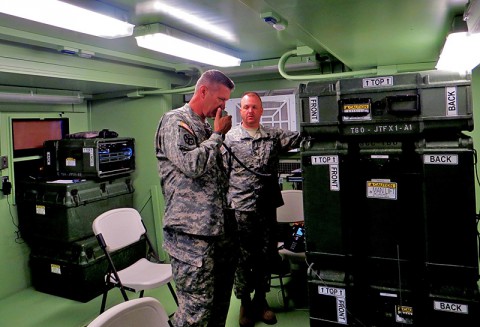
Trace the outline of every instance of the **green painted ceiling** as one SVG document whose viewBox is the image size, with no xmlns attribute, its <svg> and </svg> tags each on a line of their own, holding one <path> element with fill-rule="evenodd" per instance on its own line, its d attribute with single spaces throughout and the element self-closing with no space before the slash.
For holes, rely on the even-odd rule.
<svg viewBox="0 0 480 327">
<path fill-rule="evenodd" d="M 463 14 L 468 0 L 160 0 L 164 3 L 198 16 L 233 34 L 233 39 L 225 40 L 154 9 L 154 1 L 138 0 L 104 0 L 100 1 L 74 0 L 80 3 L 107 6 L 116 8 L 115 14 L 122 13 L 132 24 L 139 25 L 161 22 L 228 49 L 230 53 L 242 58 L 242 68 L 224 70 L 233 74 L 253 74 L 261 71 L 258 67 L 275 69 L 275 64 L 284 53 L 306 44 L 322 56 L 334 57 L 351 70 L 357 70 L 396 65 L 425 64 L 434 67 L 454 16 Z M 33 86 L 40 83 L 56 87 L 61 86 L 94 94 L 140 88 L 153 89 L 161 78 L 157 76 L 149 76 L 152 70 L 172 74 L 181 70 L 185 61 L 137 47 L 134 37 L 111 40 L 106 40 L 18 19 L 0 13 L 0 84 Z M 59 63 L 85 70 L 85 59 L 77 65 L 74 59 L 63 59 L 57 50 L 65 45 L 95 52 L 92 77 L 81 77 L 82 73 L 61 75 L 61 81 L 34 67 L 30 70 L 22 71 L 16 53 L 33 50 L 40 64 L 53 59 Z M 124 77 L 131 76 L 136 72 L 106 78 L 99 76 L 105 69 L 109 75 L 115 73 L 117 62 L 128 63 L 134 69 L 140 69 L 150 80 L 118 82 Z M 272 11 L 288 24 L 284 31 L 277 31 L 262 20 L 261 14 Z M 184 80 L 179 76 L 179 84 Z"/>
</svg>

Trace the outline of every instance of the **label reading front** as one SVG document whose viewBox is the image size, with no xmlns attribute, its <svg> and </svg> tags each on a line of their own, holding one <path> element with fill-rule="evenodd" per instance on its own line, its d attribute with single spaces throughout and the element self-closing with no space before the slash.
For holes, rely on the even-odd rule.
<svg viewBox="0 0 480 327">
<path fill-rule="evenodd" d="M 319 112 L 318 97 L 309 97 L 309 104 L 310 118 L 310 122 L 313 123 L 318 123 L 319 121 Z"/>
<path fill-rule="evenodd" d="M 434 310 L 455 313 L 468 314 L 468 305 L 455 303 L 439 301 L 434 301 Z"/>
<path fill-rule="evenodd" d="M 51 264 L 51 272 L 55 274 L 59 274 L 60 276 L 61 272 L 61 268 L 60 265 L 55 264 Z"/>
<path fill-rule="evenodd" d="M 329 165 L 330 186 L 330 190 L 333 191 L 340 191 L 339 176 L 339 165 L 335 164 L 330 164 L 332 165 Z"/>
<path fill-rule="evenodd" d="M 446 112 L 446 116 L 458 116 L 457 92 L 457 87 L 446 87 L 445 90 L 445 94 Z"/>
<path fill-rule="evenodd" d="M 41 215 L 45 215 L 46 213 L 45 206 L 43 205 L 36 205 L 35 210 L 36 210 L 36 214 Z"/>
<path fill-rule="evenodd" d="M 375 181 L 367 181 L 367 198 L 385 199 L 392 200 L 397 200 L 397 183 L 393 182 Z"/>
<path fill-rule="evenodd" d="M 330 190 L 333 191 L 340 191 L 339 176 L 339 160 L 338 156 L 312 156 L 311 159 L 312 165 L 328 165 L 329 167 L 329 174 Z"/>
<path fill-rule="evenodd" d="M 346 296 L 345 289 L 339 288 L 330 287 L 322 286 L 318 286 L 318 294 L 328 296 L 334 296 L 336 300 L 337 322 L 341 324 L 347 324 L 347 315 Z"/>
<path fill-rule="evenodd" d="M 454 154 L 427 154 L 429 155 L 424 155 L 424 163 L 427 164 L 448 165 L 458 165 L 458 155 Z"/>
<path fill-rule="evenodd" d="M 318 111 L 318 97 L 309 97 L 308 100 L 310 111 L 310 122 L 312 123 L 316 123 L 320 122 L 320 119 Z"/>
</svg>

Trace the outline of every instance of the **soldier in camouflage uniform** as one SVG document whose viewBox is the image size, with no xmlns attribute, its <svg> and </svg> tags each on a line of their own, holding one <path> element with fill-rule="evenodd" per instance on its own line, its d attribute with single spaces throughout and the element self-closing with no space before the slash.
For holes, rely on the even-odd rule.
<svg viewBox="0 0 480 327">
<path fill-rule="evenodd" d="M 284 204 L 278 182 L 278 174 L 279 154 L 299 146 L 300 140 L 299 133 L 281 129 L 265 127 L 260 124 L 263 108 L 261 98 L 257 93 L 249 92 L 242 97 L 240 111 L 242 119 L 242 124 L 234 127 L 227 133 L 224 142 L 250 171 L 234 160 L 228 159 L 230 156 L 224 152 L 224 157 L 229 163 L 230 169 L 228 198 L 230 206 L 234 209 L 239 231 L 240 247 L 240 255 L 237 270 L 235 276 L 235 296 L 241 300 L 240 317 L 240 327 L 254 326 L 255 321 L 260 320 L 268 324 L 273 324 L 277 322 L 275 314 L 269 307 L 266 298 L 266 294 L 269 290 L 270 270 L 274 259 L 278 257 L 276 234 L 276 208 Z M 254 291 L 254 297 L 252 302 L 249 294 Z"/>
<path fill-rule="evenodd" d="M 170 256 L 179 304 L 173 320 L 176 327 L 191 326 L 225 326 L 230 301 L 236 262 L 236 224 L 234 216 L 226 208 L 226 194 L 228 187 L 228 178 L 222 161 L 221 148 L 223 136 L 231 127 L 231 116 L 222 117 L 221 113 L 234 87 L 234 83 L 220 71 L 211 70 L 205 72 L 198 80 L 193 97 L 190 102 L 182 107 L 166 113 L 160 120 L 156 135 L 156 153 L 162 190 L 165 201 L 165 211 L 163 224 L 164 234 L 164 248 Z M 213 131 L 205 117 L 215 118 Z"/>
</svg>

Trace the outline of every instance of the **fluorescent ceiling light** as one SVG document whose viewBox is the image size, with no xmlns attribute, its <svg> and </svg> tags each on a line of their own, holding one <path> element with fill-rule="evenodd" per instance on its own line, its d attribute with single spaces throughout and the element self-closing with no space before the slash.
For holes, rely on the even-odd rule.
<svg viewBox="0 0 480 327">
<path fill-rule="evenodd" d="M 76 95 L 50 95 L 30 93 L 10 93 L 0 92 L 0 102 L 30 103 L 47 104 L 79 104 L 84 101 L 84 97 L 80 92 Z"/>
<path fill-rule="evenodd" d="M 229 41 L 234 41 L 234 36 L 233 34 L 218 26 L 211 23 L 205 19 L 193 15 L 186 11 L 179 8 L 176 3 L 175 6 L 171 6 L 160 2 L 161 1 L 146 1 L 140 3 L 136 5 L 136 12 L 140 14 L 150 14 L 153 12 L 161 12 L 168 15 L 173 17 L 177 20 L 183 21 L 185 23 L 210 34 L 213 34 L 222 38 Z"/>
<path fill-rule="evenodd" d="M 208 46 L 206 41 L 195 38 L 192 36 L 173 29 L 160 24 L 152 24 L 135 28 L 136 38 L 138 46 L 159 52 L 178 57 L 219 67 L 226 67 L 239 66 L 242 60 L 232 56 L 221 52 L 217 50 L 212 46 Z"/>
<path fill-rule="evenodd" d="M 455 71 L 461 73 L 469 72 L 480 63 L 480 33 L 472 33 L 468 31 L 468 27 L 462 15 L 459 15 L 454 17 L 451 28 L 451 33 L 448 35 L 438 61 L 436 67 L 438 70 L 444 70 Z"/>
<path fill-rule="evenodd" d="M 134 26 L 126 22 L 104 15 L 79 7 L 61 1 L 53 0 L 2 0 L 0 3 L 0 12 L 6 14 L 66 29 L 96 36 L 110 39 L 128 36 L 132 35 Z"/>
<path fill-rule="evenodd" d="M 438 62 L 436 68 L 440 70 L 447 70 L 459 72 L 469 72 L 480 63 L 480 33 L 472 34 L 465 32 L 458 33 L 452 33 L 448 36 L 442 51 Z"/>
</svg>

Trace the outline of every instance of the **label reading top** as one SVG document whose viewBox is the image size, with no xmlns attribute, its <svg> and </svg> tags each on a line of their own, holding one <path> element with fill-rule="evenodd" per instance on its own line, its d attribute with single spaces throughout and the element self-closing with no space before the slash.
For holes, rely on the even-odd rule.
<svg viewBox="0 0 480 327">
<path fill-rule="evenodd" d="M 362 84 L 363 88 L 372 88 L 376 87 L 393 86 L 393 76 L 387 76 L 383 77 L 376 77 L 366 78 L 362 79 Z"/>
</svg>

